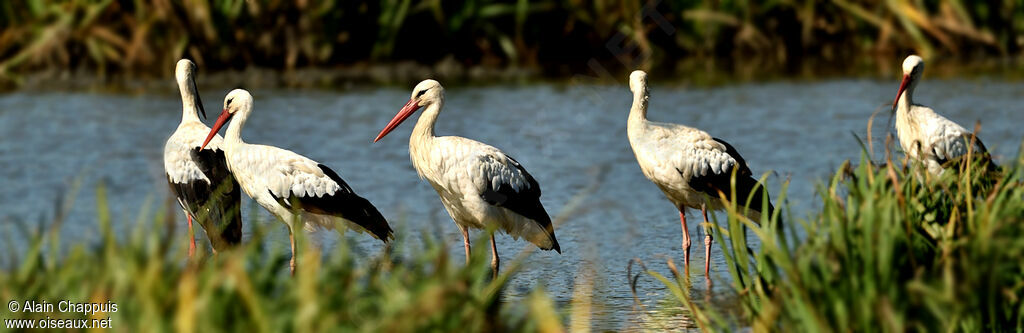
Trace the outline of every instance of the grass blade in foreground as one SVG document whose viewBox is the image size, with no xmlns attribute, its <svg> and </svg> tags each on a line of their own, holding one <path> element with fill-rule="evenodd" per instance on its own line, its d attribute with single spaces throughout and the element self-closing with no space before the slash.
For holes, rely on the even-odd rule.
<svg viewBox="0 0 1024 333">
<path fill-rule="evenodd" d="M 731 208 L 727 225 L 729 229 L 750 228 L 761 246 L 754 254 L 755 265 L 749 266 L 744 239 L 734 239 L 718 225 L 718 235 L 730 266 L 729 277 L 743 305 L 739 326 L 750 326 L 758 331 L 1009 331 L 1021 329 L 1024 316 L 1024 188 L 1021 184 L 1021 163 L 1006 167 L 995 183 L 983 178 L 982 166 L 968 166 L 970 172 L 951 170 L 938 179 L 919 179 L 914 168 L 904 172 L 889 166 L 876 168 L 863 157 L 860 166 L 847 173 L 843 169 L 818 190 L 822 202 L 821 211 L 809 221 L 800 221 L 804 231 L 799 238 L 793 223 L 787 225 L 788 233 L 778 233 L 774 224 L 758 226 L 735 214 L 735 205 Z M 718 310 L 696 306 L 689 293 L 676 293 L 680 302 L 701 318 L 722 318 Z M 736 327 L 722 320 L 708 320 L 701 327 L 713 331 Z M 655 275 L 674 291 L 677 283 Z"/>
</svg>

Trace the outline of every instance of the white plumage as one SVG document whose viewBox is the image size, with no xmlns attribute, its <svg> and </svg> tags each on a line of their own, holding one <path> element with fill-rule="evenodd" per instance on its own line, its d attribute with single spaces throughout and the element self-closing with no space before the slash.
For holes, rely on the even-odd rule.
<svg viewBox="0 0 1024 333">
<path fill-rule="evenodd" d="M 741 207 L 751 197 L 749 215 L 755 222 L 759 216 L 763 198 L 767 198 L 767 194 L 753 175 L 743 159 L 735 149 L 725 141 L 711 137 L 708 133 L 695 128 L 675 124 L 647 121 L 647 112 L 649 99 L 646 72 L 634 71 L 630 76 L 630 88 L 634 96 L 632 107 L 627 122 L 627 135 L 640 167 L 646 177 L 659 187 L 680 212 L 685 262 L 689 267 L 689 250 L 690 242 L 684 212 L 686 208 L 701 209 L 707 223 L 707 209 L 719 210 L 724 206 L 719 197 L 719 191 L 731 197 L 732 188 L 730 184 L 733 169 L 737 167 L 735 193 Z M 709 269 L 712 235 L 705 228 L 705 273 Z M 769 199 L 769 217 L 774 209 Z"/>
<path fill-rule="evenodd" d="M 192 119 L 183 119 L 172 135 L 167 141 L 164 148 L 164 165 L 165 171 L 170 181 L 176 183 L 182 183 L 194 181 L 200 181 L 210 184 L 211 180 L 203 173 L 197 161 L 192 158 L 191 149 L 200 147 L 204 135 L 209 134 L 209 128 L 204 124 L 193 114 Z M 221 150 L 222 138 L 218 135 L 208 145 L 208 150 Z"/>
<path fill-rule="evenodd" d="M 223 141 L 220 136 L 215 136 L 210 142 L 206 150 L 201 150 L 202 138 L 211 130 L 199 120 L 199 112 L 205 115 L 194 79 L 196 66 L 190 60 L 182 59 L 177 63 L 175 73 L 183 104 L 181 122 L 175 131 L 166 142 L 164 149 L 164 166 L 169 184 L 188 219 L 190 239 L 189 255 L 194 254 L 195 244 L 192 234 L 192 220 L 197 219 L 205 230 L 215 251 L 224 249 L 230 245 L 239 243 L 241 239 L 241 218 L 239 208 L 240 195 L 237 184 L 226 169 L 224 155 L 221 146 Z"/>
<path fill-rule="evenodd" d="M 924 69 L 924 61 L 918 56 L 912 55 L 907 57 L 903 63 L 903 77 L 894 106 L 896 114 L 896 120 L 895 124 L 901 147 L 911 160 L 921 163 L 931 173 L 937 175 L 943 172 L 945 164 L 965 156 L 968 152 L 968 148 L 973 142 L 975 146 L 972 151 L 980 157 L 984 157 L 990 168 L 994 166 L 988 158 L 986 148 L 974 134 L 963 127 L 936 113 L 930 108 L 913 102 L 912 95 Z"/>
<path fill-rule="evenodd" d="M 410 100 L 373 141 L 379 140 L 421 107 L 426 107 L 411 134 L 409 145 L 410 158 L 420 177 L 428 181 L 437 192 L 444 206 L 462 233 L 468 262 L 469 256 L 468 229 L 501 229 L 516 239 L 522 237 L 543 249 L 560 251 L 550 219 L 539 199 L 541 191 L 537 182 L 519 163 L 497 148 L 469 139 L 453 136 L 434 136 L 434 126 L 444 101 L 444 88 L 435 80 L 425 80 L 415 87 Z M 497 273 L 498 259 L 494 238 L 491 234 L 492 266 Z"/>
<path fill-rule="evenodd" d="M 705 198 L 706 194 L 692 188 L 689 184 L 689 180 L 694 178 L 731 172 L 732 167 L 736 165 L 736 160 L 726 152 L 726 147 L 705 132 L 698 129 L 674 124 L 654 122 L 641 118 L 635 118 L 633 110 L 628 122 L 627 133 L 636 158 L 645 176 L 663 190 L 668 198 L 678 207 L 700 208 L 707 204 L 712 209 L 720 208 L 721 204 L 717 197 Z"/>
<path fill-rule="evenodd" d="M 294 221 L 291 209 L 278 202 L 278 198 L 288 202 L 294 197 L 319 197 L 334 195 L 342 186 L 325 175 L 316 162 L 290 151 L 275 147 L 263 145 L 242 144 L 228 149 L 228 166 L 240 181 L 243 191 L 261 205 L 286 222 L 290 227 L 294 227 L 296 222 L 302 222 L 307 231 L 314 231 L 318 226 L 330 229 L 335 228 L 332 216 L 302 212 L 309 215 L 302 221 Z M 362 228 L 352 228 L 358 230 Z"/>
<path fill-rule="evenodd" d="M 240 132 L 253 108 L 253 97 L 245 90 L 237 89 L 232 91 L 225 97 L 224 110 L 209 134 L 207 141 L 229 120 L 233 118 L 226 132 L 223 147 L 226 153 L 227 165 L 245 192 L 259 204 L 282 220 L 289 228 L 290 234 L 301 221 L 308 232 L 318 228 L 365 231 L 386 242 L 392 237 L 392 230 L 380 212 L 367 200 L 359 196 L 331 169 L 310 159 L 290 151 L 271 146 L 248 144 L 242 141 Z M 292 271 L 294 272 L 295 243 L 292 235 Z M 297 221 L 295 212 L 300 213 Z"/>
<path fill-rule="evenodd" d="M 497 206 L 486 201 L 483 195 L 489 191 L 495 190 L 499 191 L 506 188 L 515 193 L 526 193 L 540 190 L 529 174 L 515 161 L 494 147 L 461 137 L 438 137 L 429 148 L 424 145 L 410 145 L 410 155 L 414 165 L 423 179 L 427 180 L 442 197 L 446 207 L 456 222 L 462 228 L 486 229 L 490 226 L 498 227 L 516 239 L 523 237 L 545 249 L 552 249 L 554 245 L 554 236 L 549 236 L 540 222 L 531 219 L 505 208 Z"/>
</svg>

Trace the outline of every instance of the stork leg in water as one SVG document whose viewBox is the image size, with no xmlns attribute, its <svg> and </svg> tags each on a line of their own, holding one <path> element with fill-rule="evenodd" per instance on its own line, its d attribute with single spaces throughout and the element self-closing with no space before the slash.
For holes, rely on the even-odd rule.
<svg viewBox="0 0 1024 333">
<path fill-rule="evenodd" d="M 462 234 L 462 236 L 464 240 L 465 256 L 467 266 L 470 262 L 470 251 L 471 253 L 469 237 L 468 233 L 468 229 L 466 228 L 459 227 L 460 230 Z"/>
<path fill-rule="evenodd" d="M 290 231 L 289 229 L 290 247 L 292 255 L 290 261 L 290 271 L 292 276 L 296 275 L 295 274 L 296 263 L 295 259 L 296 247 L 294 234 L 291 229 Z"/>
<path fill-rule="evenodd" d="M 709 275 L 709 270 L 711 254 L 711 247 L 713 239 L 711 226 L 708 225 L 709 221 L 707 213 L 706 204 L 701 204 L 701 210 L 704 218 L 705 228 L 704 226 L 705 236 L 705 276 Z"/>
<path fill-rule="evenodd" d="M 188 234 L 190 242 L 188 254 L 189 258 L 193 257 L 196 249 L 196 246 L 194 233 L 192 219 L 191 215 L 186 212 L 186 216 L 188 221 Z"/>
<path fill-rule="evenodd" d="M 497 252 L 495 240 L 493 232 L 490 236 L 490 242 L 492 253 L 492 259 L 491 263 L 492 271 L 492 279 L 496 279 L 498 275 L 499 269 L 500 260 Z"/>
<path fill-rule="evenodd" d="M 680 209 L 680 217 L 682 229 L 682 237 L 683 235 L 682 247 L 684 251 L 684 262 L 685 264 L 684 269 L 688 271 L 689 266 L 689 262 L 690 246 L 691 244 L 686 221 L 685 213 Z"/>
</svg>

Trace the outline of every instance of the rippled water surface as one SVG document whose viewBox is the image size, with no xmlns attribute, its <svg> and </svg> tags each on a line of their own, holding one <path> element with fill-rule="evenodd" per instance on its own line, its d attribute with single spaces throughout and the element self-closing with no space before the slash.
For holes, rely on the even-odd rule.
<svg viewBox="0 0 1024 333">
<path fill-rule="evenodd" d="M 543 85 L 460 87 L 449 89 L 437 129 L 438 134 L 464 136 L 497 146 L 519 160 L 543 186 L 543 202 L 550 213 L 565 218 L 556 230 L 564 254 L 536 251 L 528 260 L 525 270 L 514 276 L 507 297 L 516 299 L 540 284 L 560 302 L 568 302 L 578 281 L 593 281 L 595 329 L 621 329 L 642 325 L 657 315 L 660 323 L 685 323 L 685 315 L 656 311 L 657 302 L 668 297 L 658 282 L 647 276 L 640 277 L 637 290 L 643 309 L 635 305 L 625 270 L 630 259 L 640 258 L 652 269 L 668 274 L 664 258 L 682 259 L 677 211 L 641 173 L 627 143 L 625 124 L 632 96 L 626 86 Z M 67 193 L 78 178 L 82 185 L 62 233 L 66 242 L 96 239 L 94 185 L 102 180 L 107 185 L 114 212 L 125 221 L 134 220 L 144 202 L 160 203 L 169 195 L 162 169 L 162 146 L 180 119 L 180 100 L 172 84 L 166 92 L 137 95 L 77 93 L 13 93 L 0 96 L 0 178 L 0 233 L 4 243 L 17 234 L 16 223 L 30 224 L 53 217 L 55 199 Z M 868 116 L 894 97 L 897 82 L 865 80 L 837 80 L 820 82 L 747 84 L 712 88 L 690 88 L 669 84 L 652 85 L 650 119 L 696 126 L 735 145 L 756 174 L 772 171 L 770 190 L 777 194 L 781 181 L 790 180 L 788 202 L 795 217 L 805 217 L 815 206 L 814 185 L 847 159 L 858 159 L 860 147 L 851 132 L 864 137 Z M 407 144 L 415 117 L 377 144 L 370 141 L 410 96 L 407 89 L 382 88 L 344 91 L 256 90 L 255 110 L 242 134 L 246 141 L 288 148 L 331 166 L 415 241 L 421 230 L 436 230 L 449 240 L 452 256 L 462 257 L 461 238 L 430 186 L 418 178 L 408 158 Z M 1015 155 L 1022 138 L 1024 85 L 999 81 L 925 80 L 915 94 L 915 99 L 969 128 L 978 120 L 983 123 L 982 139 L 1001 160 Z M 694 293 L 726 307 L 731 302 L 718 245 L 712 256 L 714 287 L 709 289 L 699 269 L 693 269 Z M 691 211 L 692 259 L 699 266 L 705 259 L 696 213 Z M 527 243 L 502 236 L 497 243 L 508 263 Z M 203 89 L 206 105 L 214 117 L 228 89 Z M 878 144 L 886 132 L 887 116 L 883 111 L 874 132 Z M 363 249 L 377 251 L 379 243 L 351 234 Z M 288 243 L 283 225 L 275 223 L 276 242 Z"/>
</svg>

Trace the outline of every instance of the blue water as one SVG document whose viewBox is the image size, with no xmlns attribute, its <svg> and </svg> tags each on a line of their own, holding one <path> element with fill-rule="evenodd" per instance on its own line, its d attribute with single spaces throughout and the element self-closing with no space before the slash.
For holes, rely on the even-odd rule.
<svg viewBox="0 0 1024 333">
<path fill-rule="evenodd" d="M 561 221 L 556 230 L 564 254 L 536 251 L 528 260 L 524 271 L 514 276 L 506 297 L 515 300 L 539 285 L 564 304 L 589 284 L 593 289 L 593 329 L 673 328 L 648 325 L 688 325 L 686 314 L 659 311 L 658 302 L 668 297 L 658 281 L 642 276 L 637 287 L 642 307 L 635 304 L 626 273 L 628 261 L 637 257 L 653 269 L 667 275 L 666 257 L 681 265 L 680 232 L 677 212 L 639 171 L 627 141 L 624 127 L 632 97 L 626 85 L 583 85 L 543 84 L 449 88 L 437 129 L 438 134 L 464 136 L 498 146 L 521 162 L 542 185 L 544 206 Z M 162 169 L 162 145 L 180 120 L 181 106 L 174 84 L 161 91 L 131 95 L 66 92 L 18 92 L 0 95 L 0 178 L 0 242 L 21 242 L 17 225 L 33 226 L 53 218 L 55 198 L 70 197 L 74 200 L 61 232 L 65 242 L 96 240 L 95 184 L 105 182 L 119 231 L 130 229 L 145 202 L 154 210 L 166 202 L 169 193 Z M 770 172 L 770 189 L 777 194 L 782 181 L 789 180 L 787 201 L 796 217 L 806 216 L 816 204 L 814 186 L 847 159 L 859 159 L 861 149 L 851 132 L 864 138 L 868 117 L 894 97 L 897 81 L 834 80 L 814 82 L 746 84 L 698 89 L 670 82 L 651 86 L 650 119 L 696 126 L 735 145 L 756 174 Z M 379 143 L 370 142 L 409 97 L 408 89 L 366 87 L 343 91 L 255 90 L 255 110 L 242 134 L 246 141 L 288 148 L 333 167 L 361 195 L 368 198 L 415 243 L 420 230 L 439 230 L 447 240 L 453 257 L 462 258 L 461 238 L 430 187 L 418 178 L 409 161 L 407 150 L 412 123 L 400 127 Z M 971 129 L 976 120 L 982 122 L 981 138 L 1000 161 L 1015 157 L 1022 138 L 1024 84 L 989 80 L 925 80 L 915 93 L 915 99 Z M 717 244 L 712 257 L 714 286 L 709 290 L 700 268 L 692 270 L 693 292 L 710 302 L 729 304 L 728 282 L 721 277 L 724 261 Z M 691 211 L 692 260 L 698 268 L 705 260 L 697 214 Z M 501 236 L 498 243 L 507 264 L 528 243 Z M 218 110 L 227 88 L 202 88 L 207 110 Z M 882 112 L 874 131 L 875 145 L 881 145 L 888 130 L 888 112 Z M 288 244 L 284 226 L 271 221 L 276 245 Z M 379 242 L 350 234 L 365 251 L 379 251 Z M 336 235 L 320 235 L 329 245 Z"/>
</svg>

